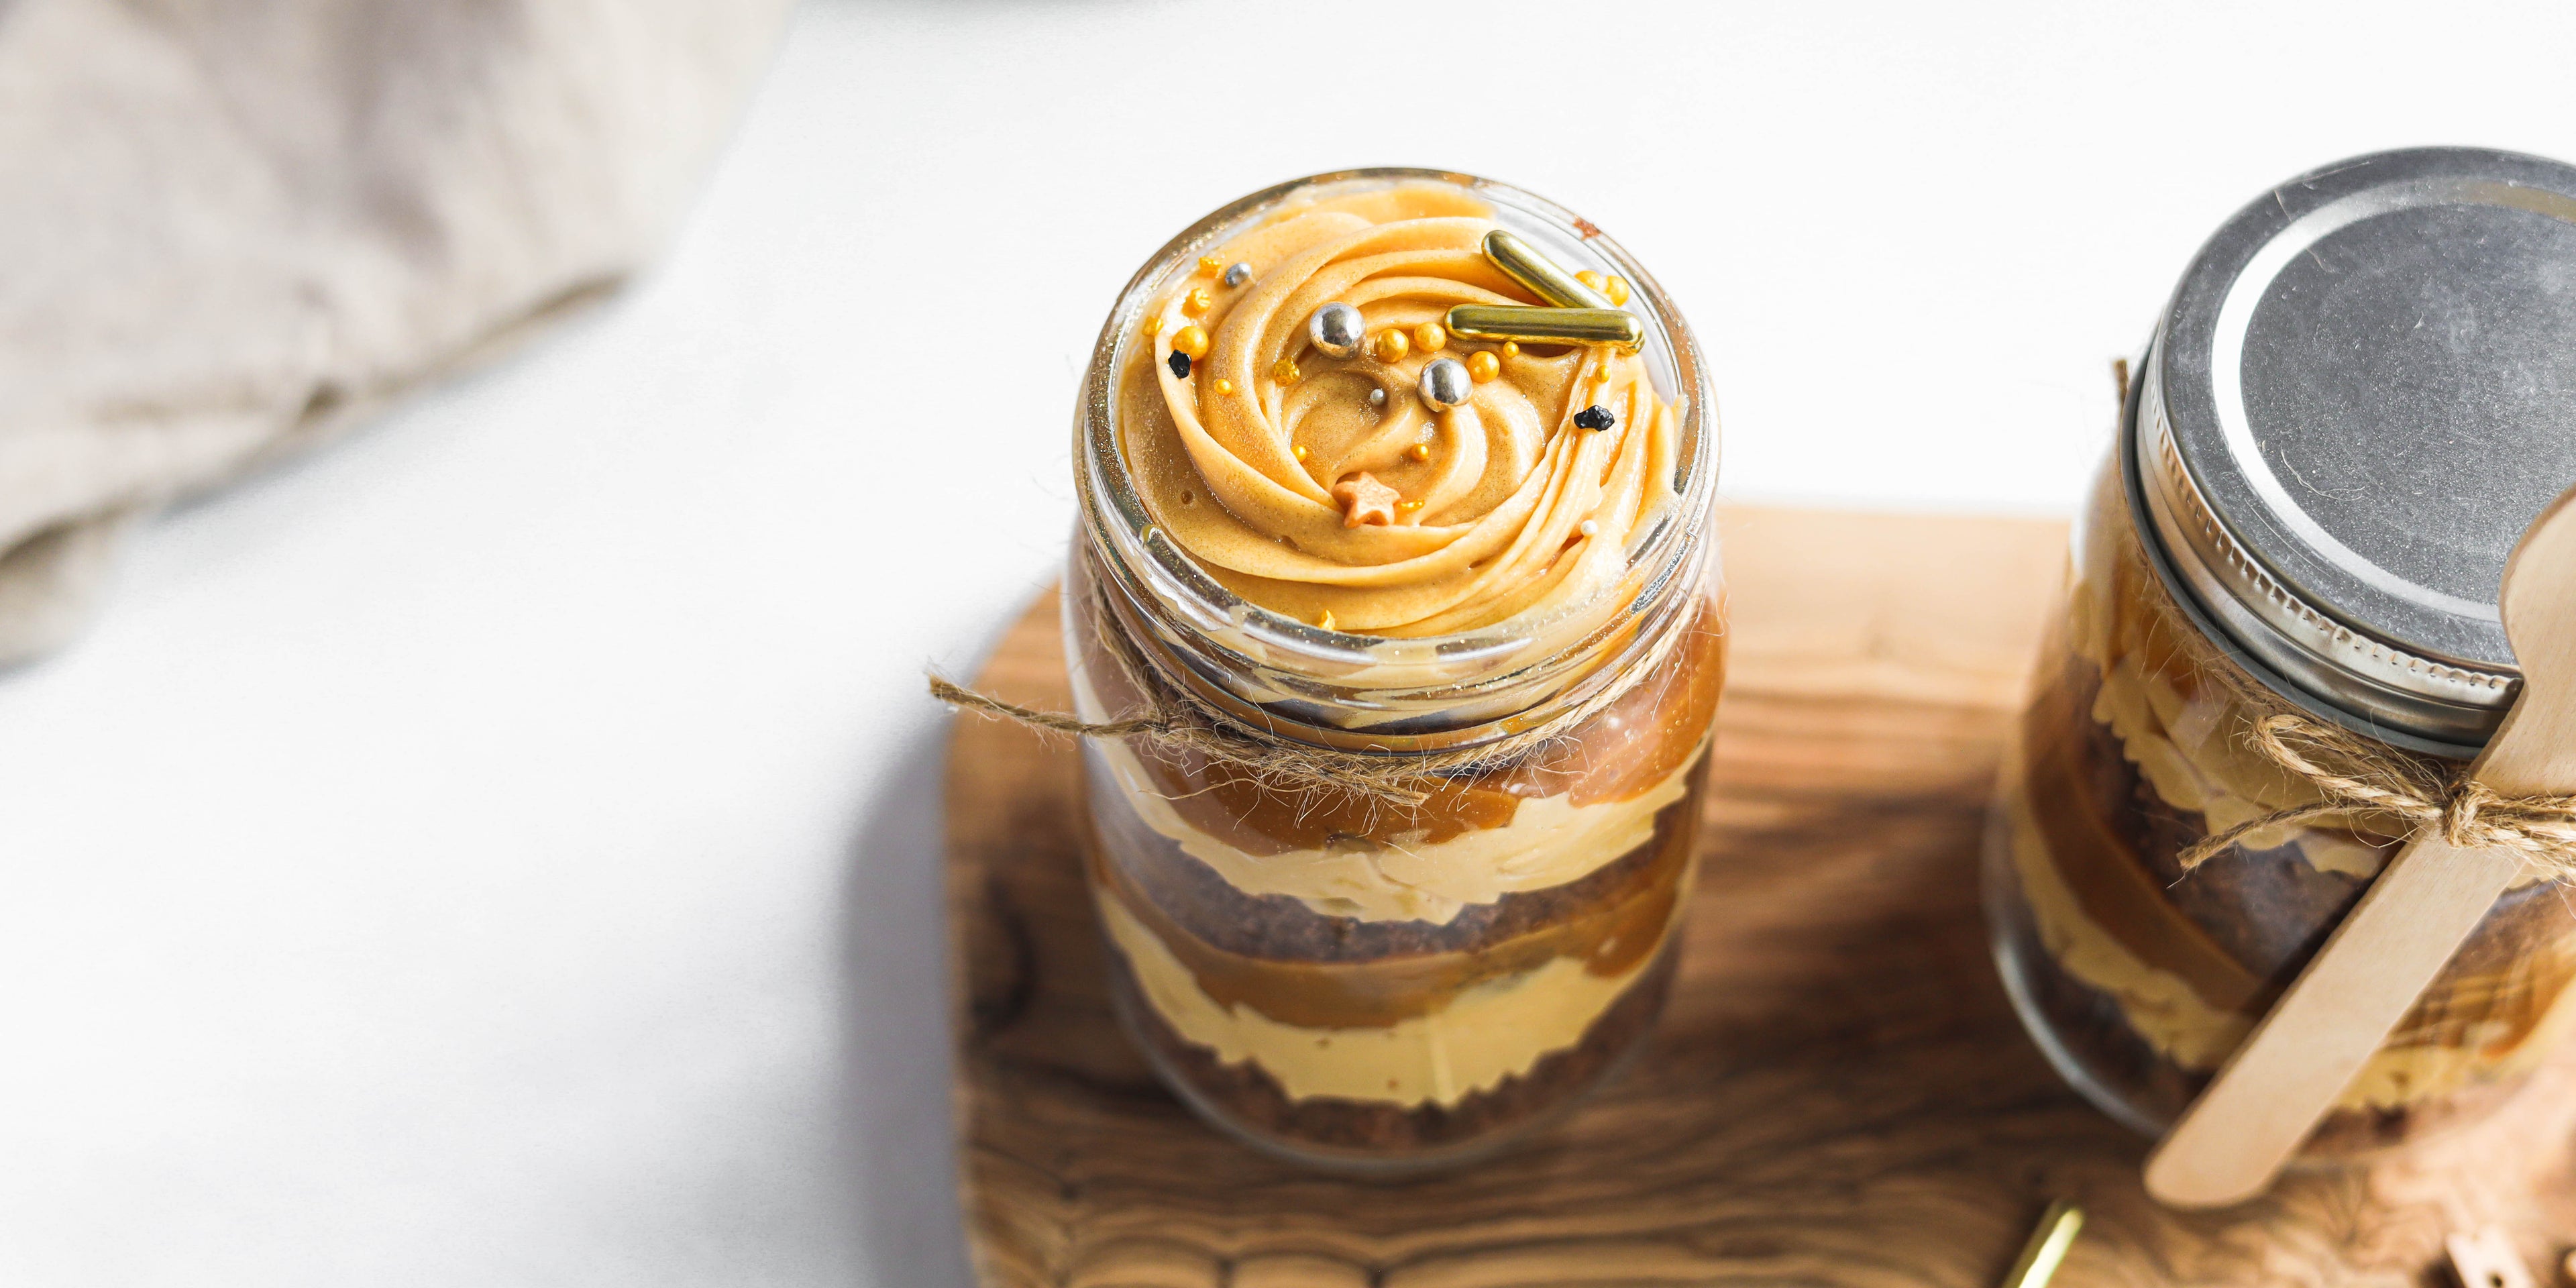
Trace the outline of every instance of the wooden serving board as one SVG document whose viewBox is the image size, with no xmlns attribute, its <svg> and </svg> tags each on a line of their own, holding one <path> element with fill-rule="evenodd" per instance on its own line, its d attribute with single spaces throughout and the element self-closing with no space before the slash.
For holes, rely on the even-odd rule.
<svg viewBox="0 0 2576 1288">
<path fill-rule="evenodd" d="M 1076 754 L 1010 725 L 959 721 L 948 767 L 949 883 L 957 1025 L 956 1096 L 967 1238 L 988 1288 L 1474 1288 L 1693 1284 L 1986 1285 L 2001 1276 L 2048 1199 L 2073 1196 L 2090 1217 L 2058 1284 L 2420 1284 L 2434 1282 L 2445 1233 L 2505 1227 L 2544 1286 L 2576 1232 L 2576 1070 L 2560 1059 L 2499 1119 L 2372 1167 L 2290 1178 L 2266 1200 L 2228 1213 L 2183 1215 L 2155 1208 L 2137 1182 L 2146 1143 L 2093 1111 L 2062 1085 L 2017 1025 L 1991 965 L 1979 905 L 1977 843 L 2000 744 L 2063 570 L 2063 523 L 1732 508 L 1721 516 L 1736 635 L 1714 762 L 1705 855 L 1671 1007 L 1644 1059 L 1543 1141 L 1455 1174 L 1394 1183 L 1322 1177 L 1255 1153 L 1203 1126 L 1159 1086 L 1111 1020 L 1100 945 L 1072 834 Z M 1013 627 L 978 682 L 1008 700 L 1069 710 L 1051 596 Z"/>
</svg>

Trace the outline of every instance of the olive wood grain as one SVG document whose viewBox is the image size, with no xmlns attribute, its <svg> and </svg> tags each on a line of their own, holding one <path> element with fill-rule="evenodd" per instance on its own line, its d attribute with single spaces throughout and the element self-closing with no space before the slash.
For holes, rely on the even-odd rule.
<svg viewBox="0 0 2576 1288">
<path fill-rule="evenodd" d="M 986 1288 L 1541 1287 L 1792 1283 L 1980 1287 L 1997 1282 L 2051 1197 L 2074 1197 L 2089 1215 L 2057 1285 L 2427 1283 L 2449 1230 L 2508 1229 L 2529 1264 L 2550 1265 L 2576 1236 L 2576 1074 L 2555 1061 L 2497 1118 L 2366 1169 L 2291 1176 L 2260 1201 L 2225 1213 L 2175 1213 L 2151 1203 L 2138 1183 L 2145 1142 L 2092 1111 L 2059 1082 L 2015 1022 L 1986 949 L 1975 858 L 1992 777 L 2064 565 L 2064 525 L 2036 520 L 1901 517 L 1733 507 L 1723 514 L 1735 636 L 1708 807 L 1707 850 L 1671 1008 L 1644 1058 L 1561 1127 L 1528 1147 L 1461 1172 L 1388 1185 L 1316 1175 L 1248 1150 L 1202 1125 L 1160 1088 L 1110 1019 L 1100 942 L 1074 850 L 1076 754 L 1010 725 L 961 718 L 948 759 L 949 880 L 957 1031 L 955 1094 L 967 1239 Z M 1067 700 L 1051 598 L 1007 633 L 979 680 L 1003 698 L 1062 709 Z"/>
<path fill-rule="evenodd" d="M 2456 846 L 2433 834 L 2419 834 L 2381 873 L 2360 902 L 2152 1154 L 2144 1171 L 2145 1188 L 2160 1201 L 2183 1207 L 2224 1207 L 2260 1195 L 2525 865 L 2511 850 Z M 2576 505 L 2561 497 L 2533 523 L 2508 566 L 2501 603 L 2509 640 L 2525 673 L 2521 692 L 2492 742 L 2471 768 L 2470 776 L 2505 795 L 2576 795 Z"/>
</svg>

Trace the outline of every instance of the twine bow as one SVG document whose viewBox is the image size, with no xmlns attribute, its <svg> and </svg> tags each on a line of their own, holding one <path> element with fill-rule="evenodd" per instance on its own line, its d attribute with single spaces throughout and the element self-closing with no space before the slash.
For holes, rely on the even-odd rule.
<svg viewBox="0 0 2576 1288">
<path fill-rule="evenodd" d="M 2276 765 L 2314 786 L 2325 799 L 2267 815 L 2205 838 L 2181 853 L 2179 863 L 2186 872 L 2261 829 L 2338 818 L 2373 817 L 2397 822 L 2396 830 L 2410 834 L 2434 827 L 2453 847 L 2509 849 L 2521 855 L 2528 864 L 2556 879 L 2576 878 L 2576 796 L 2506 796 L 2467 776 L 2464 769 L 2444 771 L 2428 758 L 2409 756 L 2335 726 L 2294 714 L 2274 713 L 2254 721 L 2250 739 Z"/>
</svg>

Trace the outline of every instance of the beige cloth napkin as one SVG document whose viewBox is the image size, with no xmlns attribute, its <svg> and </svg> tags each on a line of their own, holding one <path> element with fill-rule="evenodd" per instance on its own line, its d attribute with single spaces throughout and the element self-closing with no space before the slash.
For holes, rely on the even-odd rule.
<svg viewBox="0 0 2576 1288">
<path fill-rule="evenodd" d="M 524 336 L 616 285 L 660 245 L 772 52 L 786 0 L 17 0 L 0 5 L 0 666 L 56 644 L 83 621 L 122 531 L 158 507 L 344 427 L 372 407 Z"/>
</svg>

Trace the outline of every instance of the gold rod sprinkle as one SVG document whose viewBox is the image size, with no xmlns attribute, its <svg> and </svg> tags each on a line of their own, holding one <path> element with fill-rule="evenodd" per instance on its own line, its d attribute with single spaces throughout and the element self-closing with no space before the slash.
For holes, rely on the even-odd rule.
<svg viewBox="0 0 2576 1288">
<path fill-rule="evenodd" d="M 1497 228 L 1484 237 L 1483 252 L 1497 268 L 1547 302 L 1558 307 L 1605 309 L 1614 307 L 1608 297 L 1585 284 L 1514 235 Z"/>
<path fill-rule="evenodd" d="M 2083 1209 L 2070 1200 L 2061 1198 L 2052 1202 L 2033 1231 L 2013 1267 L 2002 1282 L 2004 1288 L 2045 1288 L 2070 1249 L 2084 1222 Z"/>
<path fill-rule="evenodd" d="M 1513 306 L 1458 305 L 1449 309 L 1444 322 L 1449 333 L 1464 338 L 1586 345 L 1610 345 L 1632 354 L 1644 345 L 1644 325 L 1633 313 L 1609 308 L 1552 308 Z"/>
</svg>

